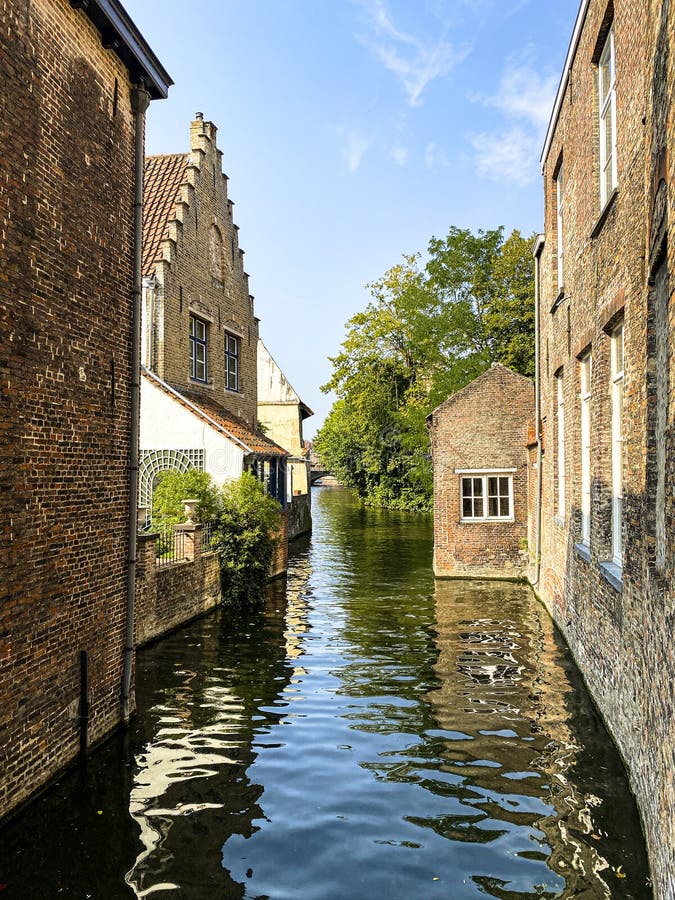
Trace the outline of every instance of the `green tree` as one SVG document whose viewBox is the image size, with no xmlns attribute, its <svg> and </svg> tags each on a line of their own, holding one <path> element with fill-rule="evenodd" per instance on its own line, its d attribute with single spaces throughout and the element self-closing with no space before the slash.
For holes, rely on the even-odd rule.
<svg viewBox="0 0 675 900">
<path fill-rule="evenodd" d="M 497 360 L 525 374 L 533 374 L 534 328 L 532 245 L 515 230 L 505 242 L 502 228 L 476 232 L 452 227 L 444 239 L 431 238 L 427 265 L 422 269 L 419 254 L 407 256 L 369 286 L 372 299 L 365 310 L 349 319 L 340 354 L 333 358 L 333 378 L 321 389 L 335 392 L 338 398 L 315 441 L 316 450 L 339 479 L 356 489 L 366 503 L 422 509 L 431 507 L 432 478 L 425 421 L 429 413 L 448 396 L 461 388 Z"/>
<path fill-rule="evenodd" d="M 240 478 L 225 485 L 222 491 L 222 506 L 210 546 L 218 553 L 220 564 L 221 586 L 224 599 L 238 605 L 262 602 L 281 522 L 281 505 L 268 494 L 263 484 L 247 471 Z"/>
<path fill-rule="evenodd" d="M 195 512 L 197 522 L 207 522 L 216 518 L 220 510 L 221 504 L 220 490 L 214 485 L 208 473 L 193 469 L 183 472 L 168 470 L 159 474 L 153 496 L 152 518 L 154 526 L 162 527 L 177 524 L 185 521 L 183 501 L 187 499 L 194 499 L 198 501 Z"/>
</svg>

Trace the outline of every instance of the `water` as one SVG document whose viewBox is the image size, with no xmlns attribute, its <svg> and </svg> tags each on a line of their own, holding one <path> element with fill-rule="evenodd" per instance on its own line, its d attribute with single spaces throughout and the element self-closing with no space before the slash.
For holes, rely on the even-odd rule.
<svg viewBox="0 0 675 900">
<path fill-rule="evenodd" d="M 492 583 L 434 581 L 431 575 L 431 522 L 422 516 L 362 510 L 347 492 L 323 489 L 314 491 L 315 535 L 293 557 L 286 593 L 280 583 L 270 590 L 265 609 L 236 620 L 217 611 L 140 653 L 138 663 L 138 715 L 131 728 L 94 753 L 86 773 L 71 772 L 0 832 L 0 880 L 3 898 L 260 898 L 310 900 L 425 900 L 429 898 L 648 898 L 647 867 L 638 818 L 620 761 L 550 620 L 526 587 Z"/>
</svg>

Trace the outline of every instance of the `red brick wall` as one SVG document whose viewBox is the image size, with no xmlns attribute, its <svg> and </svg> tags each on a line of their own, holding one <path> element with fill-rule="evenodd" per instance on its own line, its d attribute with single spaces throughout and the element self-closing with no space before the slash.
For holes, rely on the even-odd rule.
<svg viewBox="0 0 675 900">
<path fill-rule="evenodd" d="M 120 720 L 128 497 L 129 402 L 132 234 L 133 129 L 127 72 L 113 53 L 102 49 L 100 36 L 83 13 L 73 10 L 67 0 L 11 0 L 0 5 L 0 75 L 3 111 L 0 124 L 0 550 L 0 814 L 7 812 L 74 756 L 78 746 L 79 653 L 89 653 L 91 718 L 90 741 L 100 738 Z"/>
<path fill-rule="evenodd" d="M 527 426 L 532 417 L 534 395 L 532 381 L 497 364 L 435 410 L 432 417 L 431 434 L 434 475 L 434 571 L 437 576 L 524 577 L 526 567 L 527 515 Z M 513 469 L 513 521 L 471 522 L 461 521 L 460 478 L 456 469 Z"/>
<path fill-rule="evenodd" d="M 540 284 L 542 417 L 546 444 L 543 465 L 542 566 L 536 589 L 561 627 L 625 759 L 644 821 L 657 898 L 675 897 L 675 791 L 673 787 L 675 650 L 673 521 L 675 488 L 672 386 L 675 382 L 672 281 L 659 281 L 660 300 L 649 282 L 657 273 L 659 254 L 673 224 L 666 211 L 673 208 L 673 96 L 675 85 L 675 7 L 656 0 L 614 0 L 617 91 L 618 191 L 604 219 L 600 218 L 596 69 L 594 60 L 608 3 L 591 0 L 544 170 L 546 222 Z M 602 575 L 611 553 L 611 405 L 610 340 L 605 328 L 621 310 L 625 320 L 623 583 L 614 586 Z M 591 402 L 591 463 L 592 485 L 590 559 L 579 551 L 581 520 L 579 353 L 590 345 L 593 355 Z M 562 521 L 555 516 L 556 458 L 554 373 L 562 367 L 565 397 L 566 515 Z M 558 289 L 555 273 L 556 232 L 553 174 L 561 155 L 565 172 L 564 298 L 552 312 Z M 664 558 L 657 564 L 658 520 L 666 532 Z M 670 233 L 663 265 L 672 272 L 675 244 Z M 657 441 L 657 409 L 665 416 L 665 426 Z"/>
</svg>

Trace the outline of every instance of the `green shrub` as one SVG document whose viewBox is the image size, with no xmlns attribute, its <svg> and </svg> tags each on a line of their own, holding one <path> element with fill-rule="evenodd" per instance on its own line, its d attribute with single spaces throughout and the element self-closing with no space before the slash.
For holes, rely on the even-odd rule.
<svg viewBox="0 0 675 900">
<path fill-rule="evenodd" d="M 226 485 L 222 492 L 222 504 L 211 546 L 219 554 L 222 592 L 225 600 L 240 605 L 262 601 L 276 542 L 275 537 L 279 530 L 281 522 L 281 505 L 267 493 L 263 484 L 247 471 L 240 478 Z"/>
<path fill-rule="evenodd" d="M 213 484 L 209 474 L 195 469 L 191 469 L 186 472 L 168 470 L 159 474 L 153 497 L 152 519 L 154 527 L 162 529 L 185 521 L 183 501 L 187 499 L 194 499 L 198 501 L 195 511 L 196 522 L 207 522 L 215 519 L 220 511 L 222 504 L 220 490 Z"/>
</svg>

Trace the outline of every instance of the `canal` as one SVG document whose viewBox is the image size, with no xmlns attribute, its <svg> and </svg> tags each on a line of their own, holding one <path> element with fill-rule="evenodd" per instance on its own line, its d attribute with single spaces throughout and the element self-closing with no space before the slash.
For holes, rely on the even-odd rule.
<svg viewBox="0 0 675 900">
<path fill-rule="evenodd" d="M 131 727 L 94 753 L 85 772 L 71 771 L 0 831 L 0 892 L 3 898 L 256 898 L 312 900 L 467 900 L 471 898 L 650 898 L 640 822 L 620 760 L 552 623 L 526 586 L 434 580 L 431 574 L 432 527 L 426 516 L 362 509 L 345 490 L 315 489 L 313 538 L 294 549 L 287 584 L 272 584 L 264 609 L 237 617 L 218 610 L 139 653 L 137 671 L 138 714 Z"/>
</svg>

